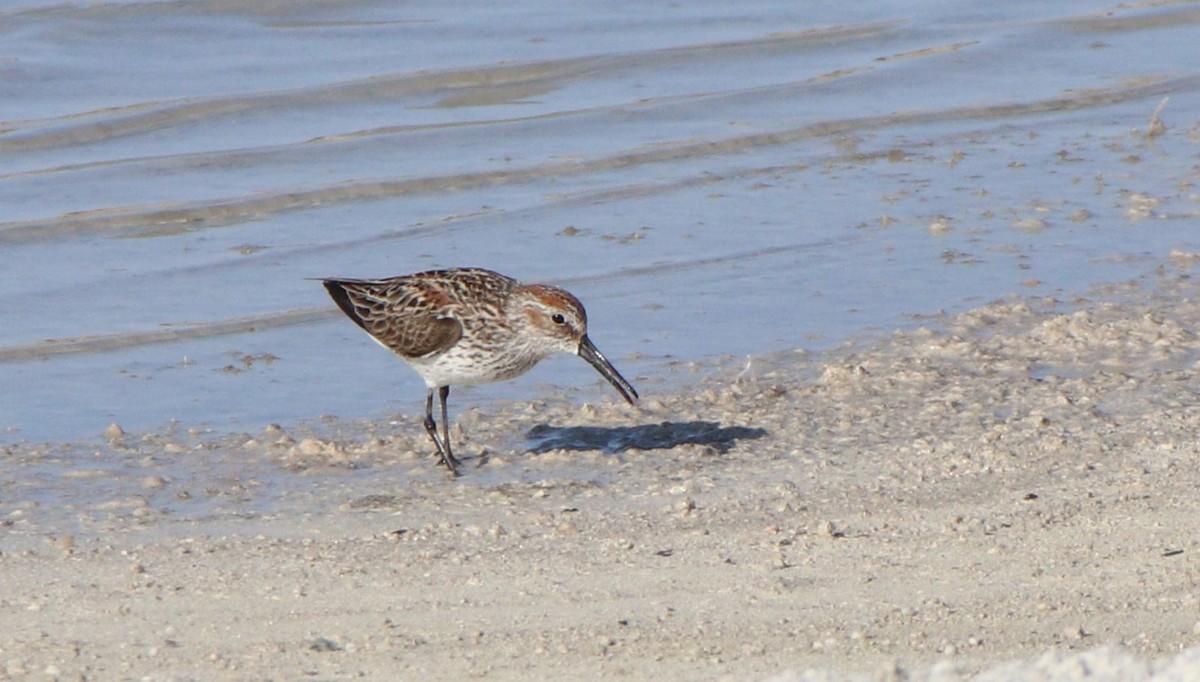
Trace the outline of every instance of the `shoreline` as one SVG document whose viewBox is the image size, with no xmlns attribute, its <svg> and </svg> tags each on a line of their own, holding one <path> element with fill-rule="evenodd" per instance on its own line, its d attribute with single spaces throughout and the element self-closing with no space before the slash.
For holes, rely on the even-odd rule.
<svg viewBox="0 0 1200 682">
<path fill-rule="evenodd" d="M 781 353 L 702 374 L 691 391 L 649 397 L 636 409 L 609 397 L 581 407 L 557 398 L 465 409 L 452 418 L 467 475 L 450 482 L 437 467 L 415 415 L 381 422 L 335 421 L 208 438 L 179 434 L 125 435 L 105 449 L 91 444 L 16 445 L 4 450 L 17 476 L 0 487 L 2 604 L 17 626 L 0 639 L 1 678 L 41 672 L 55 677 L 188 679 L 487 677 L 504 680 L 537 676 L 824 679 L 803 669 L 870 677 L 888 668 L 930 680 L 990 669 L 990 679 L 1026 679 L 1033 668 L 1083 680 L 1079 665 L 1045 654 L 1048 649 L 1149 673 L 1152 659 L 1200 671 L 1200 636 L 1198 456 L 1200 286 L 1190 278 L 1196 259 L 1181 253 L 1154 284 L 1119 283 L 1073 303 L 1011 298 L 938 320 L 937 331 L 920 327 L 817 353 Z"/>
</svg>

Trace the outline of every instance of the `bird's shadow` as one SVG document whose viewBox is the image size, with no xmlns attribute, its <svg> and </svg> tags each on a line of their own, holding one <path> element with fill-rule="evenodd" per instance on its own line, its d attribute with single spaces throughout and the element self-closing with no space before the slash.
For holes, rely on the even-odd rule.
<svg viewBox="0 0 1200 682">
<path fill-rule="evenodd" d="M 525 436 L 533 443 L 527 451 L 539 454 L 554 450 L 597 450 L 613 453 L 635 448 L 643 450 L 667 449 L 686 444 L 707 445 L 724 455 L 738 440 L 763 438 L 767 433 L 765 429 L 740 426 L 721 426 L 717 421 L 665 422 L 660 423 L 617 427 L 571 426 L 560 427 L 541 424 L 529 430 Z"/>
</svg>

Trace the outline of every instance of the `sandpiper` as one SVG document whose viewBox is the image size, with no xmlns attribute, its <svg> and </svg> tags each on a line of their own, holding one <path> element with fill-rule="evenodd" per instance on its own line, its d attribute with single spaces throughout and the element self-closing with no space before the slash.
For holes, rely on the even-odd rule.
<svg viewBox="0 0 1200 682">
<path fill-rule="evenodd" d="M 639 395 L 588 338 L 586 311 L 578 299 L 561 288 L 538 284 L 524 284 L 502 274 L 479 268 L 455 268 L 375 280 L 324 278 L 323 284 L 342 311 L 381 345 L 399 355 L 424 379 L 427 389 L 425 427 L 446 467 L 456 476 L 459 463 L 451 451 L 446 406 L 450 385 L 473 385 L 510 379 L 525 373 L 547 356 L 561 352 L 579 355 L 599 371 L 631 405 Z M 442 430 L 439 436 L 432 409 L 435 391 L 440 401 Z"/>
</svg>

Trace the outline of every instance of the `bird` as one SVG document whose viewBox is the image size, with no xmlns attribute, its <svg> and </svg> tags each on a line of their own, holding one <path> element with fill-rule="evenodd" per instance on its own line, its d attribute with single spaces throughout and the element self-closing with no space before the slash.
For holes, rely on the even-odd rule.
<svg viewBox="0 0 1200 682">
<path fill-rule="evenodd" d="M 451 450 L 446 403 L 452 385 L 474 385 L 511 379 L 523 374 L 554 353 L 576 354 L 593 366 L 629 404 L 635 404 L 640 395 L 589 339 L 586 310 L 580 300 L 563 289 L 545 284 L 527 284 L 489 269 L 466 267 L 434 270 L 381 279 L 325 278 L 321 280 L 337 306 L 380 345 L 400 356 L 423 379 L 427 390 L 423 425 L 435 446 L 441 463 L 456 477 L 460 463 Z M 435 393 L 440 404 L 441 434 L 433 414 Z"/>
</svg>

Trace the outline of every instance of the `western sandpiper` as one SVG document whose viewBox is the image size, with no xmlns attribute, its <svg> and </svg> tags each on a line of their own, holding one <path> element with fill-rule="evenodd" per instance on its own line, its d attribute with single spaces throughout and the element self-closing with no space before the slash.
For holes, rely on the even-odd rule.
<svg viewBox="0 0 1200 682">
<path fill-rule="evenodd" d="M 597 369 L 631 405 L 639 395 L 588 338 L 586 310 L 578 299 L 563 289 L 541 284 L 525 284 L 487 269 L 455 268 L 375 280 L 345 279 L 323 279 L 324 285 L 343 312 L 383 346 L 399 355 L 423 378 L 427 387 L 425 427 L 446 467 L 457 476 L 458 461 L 451 452 L 446 405 L 450 385 L 473 385 L 510 379 L 522 375 L 547 356 L 561 352 L 579 355 Z M 440 400 L 442 430 L 440 436 L 433 415 L 434 393 Z"/>
</svg>

